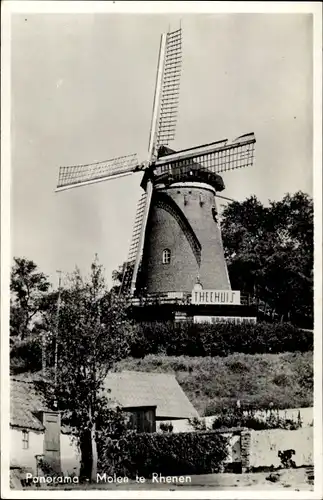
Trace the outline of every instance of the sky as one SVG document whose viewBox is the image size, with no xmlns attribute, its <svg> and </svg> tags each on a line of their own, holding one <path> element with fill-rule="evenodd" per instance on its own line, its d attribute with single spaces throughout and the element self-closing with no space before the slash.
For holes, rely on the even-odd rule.
<svg viewBox="0 0 323 500">
<path fill-rule="evenodd" d="M 170 146 L 176 150 L 224 139 L 231 140 L 242 134 L 254 132 L 256 137 L 255 160 L 254 166 L 225 173 L 223 177 L 226 188 L 222 195 L 241 201 L 254 194 L 265 204 L 270 200 L 280 200 L 285 194 L 301 190 L 311 195 L 313 191 L 312 118 L 312 16 L 308 14 L 216 14 L 212 15 L 68 14 L 16 14 L 12 16 L 11 71 L 11 256 L 31 258 L 57 287 L 57 271 L 72 272 L 76 265 L 87 275 L 96 253 L 104 267 L 107 280 L 111 286 L 111 273 L 127 258 L 137 202 L 141 193 L 141 173 L 55 194 L 59 166 L 89 163 L 137 152 L 140 159 L 146 160 L 160 35 L 170 29 L 177 29 L 181 20 L 183 32 L 183 62 L 177 131 L 175 140 Z"/>
</svg>

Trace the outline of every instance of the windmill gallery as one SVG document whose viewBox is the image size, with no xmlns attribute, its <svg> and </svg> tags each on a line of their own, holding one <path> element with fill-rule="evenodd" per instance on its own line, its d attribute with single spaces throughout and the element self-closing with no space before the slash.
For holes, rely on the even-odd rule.
<svg viewBox="0 0 323 500">
<path fill-rule="evenodd" d="M 182 29 L 161 35 L 147 160 L 139 162 L 135 154 L 92 164 L 60 167 L 57 191 L 66 190 L 135 173 L 142 174 L 141 186 L 144 191 L 138 203 L 131 243 L 127 261 L 122 270 L 122 282 L 120 291 L 130 297 L 130 314 L 138 320 L 162 319 L 179 321 L 189 319 L 196 321 L 256 321 L 254 306 L 243 302 L 239 291 L 232 291 L 223 249 L 216 199 L 225 188 L 221 173 L 253 165 L 255 138 L 253 133 L 243 135 L 231 142 L 223 140 L 179 151 L 170 150 L 169 144 L 174 139 L 177 119 L 182 61 Z"/>
</svg>

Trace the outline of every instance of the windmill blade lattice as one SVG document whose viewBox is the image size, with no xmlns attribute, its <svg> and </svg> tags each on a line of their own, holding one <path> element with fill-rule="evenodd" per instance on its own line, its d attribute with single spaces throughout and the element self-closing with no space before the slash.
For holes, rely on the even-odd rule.
<svg viewBox="0 0 323 500">
<path fill-rule="evenodd" d="M 254 160 L 255 136 L 251 133 L 240 137 L 230 143 L 226 140 L 177 152 L 172 154 L 163 156 L 157 160 L 156 165 L 155 174 L 158 175 L 171 171 L 175 180 L 177 175 L 181 176 L 195 167 L 204 169 L 212 173 L 219 173 L 252 165 Z"/>
<path fill-rule="evenodd" d="M 160 106 L 158 122 L 156 142 L 157 146 L 166 145 L 175 138 L 178 108 L 182 59 L 182 29 L 167 34 L 166 46 L 163 76 L 160 100 Z"/>
<path fill-rule="evenodd" d="M 137 207 L 131 242 L 129 250 L 127 262 L 126 261 L 121 287 L 119 291 L 125 294 L 129 293 L 135 265 L 136 257 L 137 256 L 141 230 L 142 228 L 144 215 L 147 202 L 147 194 L 145 191 L 141 196 L 138 202 Z"/>
<path fill-rule="evenodd" d="M 69 188 L 100 181 L 101 180 L 106 180 L 120 176 L 128 175 L 142 168 L 138 163 L 137 155 L 135 154 L 110 159 L 105 161 L 88 164 L 63 167 L 60 166 L 57 190 L 69 189 Z"/>
<path fill-rule="evenodd" d="M 135 260 L 137 254 L 137 250 L 142 222 L 145 208 L 147 199 L 147 195 L 145 191 L 141 196 L 138 202 L 134 225 L 133 230 L 131 244 L 129 250 L 128 257 L 128 261 L 132 261 Z"/>
<path fill-rule="evenodd" d="M 179 89 L 181 72 L 182 52 L 182 29 L 166 34 L 166 41 L 165 52 L 161 52 L 159 57 L 158 68 L 162 68 L 162 78 L 160 82 L 157 74 L 155 93 L 155 99 L 153 109 L 151 138 L 152 144 L 150 161 L 160 145 L 166 145 L 174 139 L 175 135 L 179 95 Z M 135 290 L 137 277 L 141 263 L 143 248 L 143 237 L 145 233 L 152 194 L 152 183 L 149 181 L 146 188 L 146 192 L 139 201 L 136 216 L 132 239 L 127 262 L 125 268 L 120 292 L 126 293 L 129 291 L 133 294 Z M 160 43 L 163 48 L 163 36 Z"/>
</svg>

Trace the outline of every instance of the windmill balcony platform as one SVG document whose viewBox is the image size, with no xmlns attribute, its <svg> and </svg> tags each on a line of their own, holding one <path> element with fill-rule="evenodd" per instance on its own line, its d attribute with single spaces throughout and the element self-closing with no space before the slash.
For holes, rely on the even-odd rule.
<svg viewBox="0 0 323 500">
<path fill-rule="evenodd" d="M 247 295 L 241 295 L 241 304 L 224 305 L 222 304 L 201 304 L 197 305 L 192 303 L 192 293 L 186 292 L 164 292 L 166 293 L 150 294 L 132 298 L 129 310 L 131 316 L 138 321 L 171 321 L 176 320 L 176 317 L 189 321 L 196 317 L 218 317 L 220 318 L 257 317 L 257 304 Z"/>
<path fill-rule="evenodd" d="M 165 304 L 186 305 L 190 305 L 192 293 L 190 292 L 175 292 L 170 292 L 148 294 L 144 295 L 146 296 L 134 297 L 131 300 L 131 305 L 134 306 L 160 305 Z M 247 294 L 241 294 L 241 305 L 254 305 L 258 304 L 258 300 Z"/>
</svg>

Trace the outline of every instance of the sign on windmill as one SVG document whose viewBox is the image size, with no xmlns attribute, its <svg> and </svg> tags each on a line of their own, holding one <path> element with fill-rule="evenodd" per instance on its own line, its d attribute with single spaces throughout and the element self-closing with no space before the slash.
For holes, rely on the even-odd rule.
<svg viewBox="0 0 323 500">
<path fill-rule="evenodd" d="M 255 138 L 253 133 L 245 134 L 230 142 L 226 139 L 178 151 L 170 150 L 169 145 L 175 137 L 179 97 L 182 62 L 182 29 L 161 35 L 147 159 L 139 163 L 136 155 L 125 156 L 89 165 L 60 167 L 57 191 L 64 190 L 139 172 L 144 174 L 141 183 L 144 192 L 138 203 L 131 244 L 123 275 L 121 292 L 134 298 L 169 297 L 175 314 L 178 298 L 172 299 L 181 295 L 190 295 L 198 276 L 204 289 L 230 291 L 231 287 L 224 254 L 219 221 L 217 215 L 216 196 L 225 188 L 221 173 L 253 165 Z"/>
</svg>

